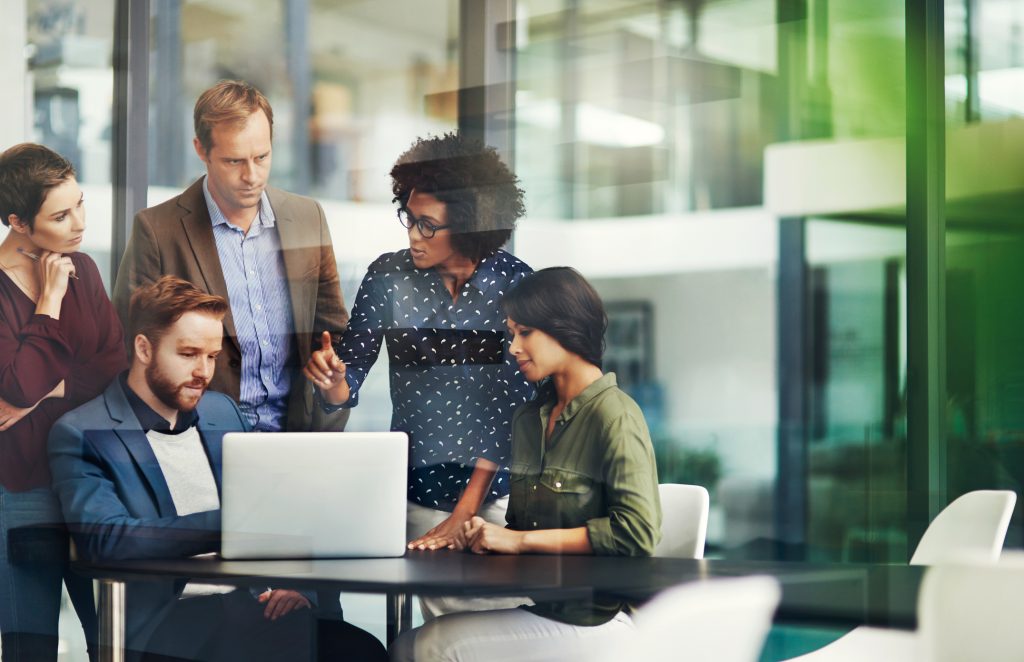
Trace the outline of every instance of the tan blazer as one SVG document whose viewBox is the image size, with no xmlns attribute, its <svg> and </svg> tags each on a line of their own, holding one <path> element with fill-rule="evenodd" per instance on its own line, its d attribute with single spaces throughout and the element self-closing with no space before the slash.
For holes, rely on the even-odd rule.
<svg viewBox="0 0 1024 662">
<path fill-rule="evenodd" d="M 135 288 L 169 274 L 184 278 L 206 292 L 229 298 L 200 178 L 181 194 L 161 204 L 141 211 L 135 216 L 132 233 L 120 265 L 113 292 L 113 302 L 126 329 L 129 299 Z M 338 334 L 347 327 L 348 313 L 343 302 L 330 234 L 320 205 L 311 199 L 269 187 L 266 191 L 276 219 L 287 277 L 295 329 L 295 340 L 300 365 L 305 365 L 323 330 Z M 314 403 L 312 386 L 298 371 L 293 379 L 288 411 L 288 428 L 295 431 L 342 430 L 348 417 L 348 409 L 327 415 Z M 241 354 L 230 309 L 224 320 L 224 347 L 218 358 L 210 389 L 226 393 L 237 401 L 240 393 Z"/>
</svg>

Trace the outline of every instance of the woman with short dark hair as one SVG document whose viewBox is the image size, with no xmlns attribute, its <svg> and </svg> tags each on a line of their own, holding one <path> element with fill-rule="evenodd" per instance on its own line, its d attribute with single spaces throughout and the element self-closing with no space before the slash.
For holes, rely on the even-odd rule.
<svg viewBox="0 0 1024 662">
<path fill-rule="evenodd" d="M 504 342 L 504 317 L 499 309 L 500 298 L 533 270 L 502 249 L 524 209 L 519 182 L 494 149 L 458 133 L 417 140 L 397 161 L 390 173 L 399 220 L 408 233 L 409 249 L 384 254 L 371 264 L 355 298 L 348 329 L 335 347 L 327 333 L 304 371 L 328 409 L 356 406 L 359 389 L 385 341 L 389 356 L 393 430 L 407 432 L 410 441 L 407 532 L 410 548 L 441 549 L 454 547 L 466 521 L 477 515 L 503 523 L 508 491 L 507 466 L 512 412 L 533 395 L 529 385 L 518 372 Z"/>
<path fill-rule="evenodd" d="M 600 297 L 576 270 L 563 267 L 541 270 L 526 278 L 503 299 L 513 355 L 523 375 L 532 382 L 542 382 L 536 399 L 516 411 L 513 424 L 511 491 L 505 528 L 476 517 L 466 524 L 465 546 L 474 553 L 521 554 L 525 553 L 651 556 L 660 536 L 661 512 L 653 447 L 638 404 L 616 386 L 615 374 L 601 372 L 607 318 Z M 504 659 L 560 660 L 592 650 L 631 627 L 629 602 L 597 597 L 589 600 L 544 602 L 507 609 L 449 614 L 403 636 L 392 646 L 392 660 L 490 661 Z"/>
<path fill-rule="evenodd" d="M 71 163 L 43 145 L 24 143 L 0 153 L 0 221 L 10 229 L 0 245 L 0 539 L 0 626 L 3 660 L 56 660 L 62 575 L 91 644 L 95 641 L 91 582 L 67 573 L 68 543 L 57 498 L 50 490 L 50 474 L 46 449 L 50 426 L 60 416 L 97 396 L 127 364 L 121 326 L 107 296 L 95 263 L 79 250 L 85 228 L 84 200 Z M 11 529 L 35 526 L 29 546 L 8 543 Z M 32 559 L 8 557 L 15 549 Z"/>
</svg>

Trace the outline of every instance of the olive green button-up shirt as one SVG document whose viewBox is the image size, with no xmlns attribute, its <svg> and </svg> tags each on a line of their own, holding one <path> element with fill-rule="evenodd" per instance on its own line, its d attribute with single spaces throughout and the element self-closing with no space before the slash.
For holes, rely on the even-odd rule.
<svg viewBox="0 0 1024 662">
<path fill-rule="evenodd" d="M 595 555 L 650 556 L 660 538 L 661 514 L 656 467 L 651 439 L 639 405 L 617 387 L 614 372 L 596 380 L 566 406 L 556 421 L 552 437 L 545 442 L 546 425 L 556 401 L 553 389 L 543 390 L 535 400 L 519 408 L 514 416 L 510 492 L 507 520 L 509 528 L 517 530 L 567 529 L 585 526 Z M 542 602 L 528 608 L 539 615 L 575 625 L 598 625 L 608 621 L 627 604 L 597 596 L 593 600 L 568 602 Z"/>
</svg>

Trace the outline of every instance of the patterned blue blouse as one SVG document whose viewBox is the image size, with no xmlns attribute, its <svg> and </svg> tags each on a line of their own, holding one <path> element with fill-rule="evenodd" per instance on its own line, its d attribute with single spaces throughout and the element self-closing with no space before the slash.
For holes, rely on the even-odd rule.
<svg viewBox="0 0 1024 662">
<path fill-rule="evenodd" d="M 501 467 L 491 486 L 488 501 L 507 495 L 511 424 L 513 410 L 533 397 L 533 389 L 519 372 L 505 341 L 505 319 L 500 309 L 501 297 L 533 269 L 510 254 L 501 250 L 482 260 L 454 302 L 436 270 L 415 268 L 408 249 L 380 256 L 370 267 L 357 293 L 348 327 L 335 351 L 347 367 L 347 378 L 352 394 L 345 407 L 358 405 L 358 389 L 378 356 L 382 341 L 386 339 L 390 364 L 390 387 L 393 406 L 391 429 L 408 433 L 410 440 L 409 500 L 431 508 L 451 511 L 466 485 L 478 458 L 488 459 Z"/>
</svg>

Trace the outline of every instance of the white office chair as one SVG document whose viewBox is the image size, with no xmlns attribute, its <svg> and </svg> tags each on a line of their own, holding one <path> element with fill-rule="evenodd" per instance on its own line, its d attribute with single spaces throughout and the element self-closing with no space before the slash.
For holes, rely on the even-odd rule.
<svg viewBox="0 0 1024 662">
<path fill-rule="evenodd" d="M 998 564 L 976 565 L 948 564 L 929 568 L 922 584 L 918 602 L 920 660 L 924 662 L 954 662 L 983 659 L 987 662 L 1017 662 L 1024 656 L 1024 630 L 1021 626 L 1021 616 L 1024 611 L 1024 553 L 1009 551 Z"/>
<path fill-rule="evenodd" d="M 581 658 L 589 661 L 616 662 L 623 660 L 643 660 L 647 662 L 675 662 L 680 659 L 689 662 L 755 662 L 759 657 L 781 594 L 777 581 L 769 577 L 754 576 L 745 578 L 716 579 L 685 584 L 665 590 L 638 610 L 634 616 L 636 629 L 610 643 L 606 641 L 600 650 L 590 650 Z"/>
<path fill-rule="evenodd" d="M 689 558 L 703 559 L 709 513 L 709 494 L 704 487 L 695 485 L 673 484 L 660 484 L 659 489 L 662 511 L 662 538 L 654 552 L 655 557 Z"/>
<path fill-rule="evenodd" d="M 978 490 L 962 495 L 942 510 L 930 524 L 918 545 L 910 561 L 910 565 L 929 565 L 967 560 L 992 563 L 999 559 L 1017 496 L 1013 491 Z M 852 662 L 856 660 L 885 660 L 894 662 L 914 660 L 917 642 L 915 633 L 881 628 L 859 627 L 816 651 L 788 660 L 788 662 Z"/>
<path fill-rule="evenodd" d="M 1016 494 L 1012 491 L 980 490 L 962 495 L 941 511 L 931 523 L 922 537 L 910 561 L 910 565 L 931 565 L 967 557 L 994 562 L 999 559 L 1016 500 Z"/>
</svg>

